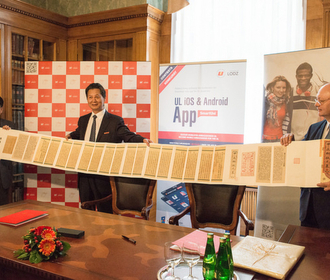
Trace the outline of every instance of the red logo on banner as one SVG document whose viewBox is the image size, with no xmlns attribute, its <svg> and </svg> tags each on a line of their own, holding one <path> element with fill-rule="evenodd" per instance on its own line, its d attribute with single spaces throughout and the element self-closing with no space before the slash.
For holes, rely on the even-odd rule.
<svg viewBox="0 0 330 280">
<path fill-rule="evenodd" d="M 94 74 L 97 75 L 108 75 L 108 62 L 106 61 L 95 61 L 94 64 Z"/>
<path fill-rule="evenodd" d="M 51 174 L 37 174 L 37 187 L 47 188 L 51 188 Z"/>
<path fill-rule="evenodd" d="M 94 83 L 94 75 L 81 75 L 80 78 L 80 89 L 84 89 L 89 85 L 92 83 Z"/>
<path fill-rule="evenodd" d="M 65 174 L 65 186 L 71 188 L 77 188 L 78 178 L 77 174 Z"/>
<path fill-rule="evenodd" d="M 52 117 L 65 117 L 66 115 L 66 104 L 64 103 L 53 103 L 52 106 Z"/>
<path fill-rule="evenodd" d="M 134 62 L 126 61 L 124 62 L 123 63 L 123 75 L 136 75 L 137 73 L 137 62 Z"/>
<path fill-rule="evenodd" d="M 151 77 L 148 75 L 138 75 L 137 78 L 137 89 L 151 89 Z"/>
<path fill-rule="evenodd" d="M 52 90 L 50 89 L 38 89 L 38 103 L 52 103 Z"/>
<path fill-rule="evenodd" d="M 108 104 L 108 111 L 113 114 L 120 116 L 122 116 L 122 105 L 120 104 Z"/>
<path fill-rule="evenodd" d="M 70 61 L 66 62 L 66 71 L 67 75 L 79 75 L 80 73 L 80 62 L 78 61 Z"/>
<path fill-rule="evenodd" d="M 65 202 L 65 189 L 63 188 L 52 188 L 51 191 L 51 202 Z"/>
<path fill-rule="evenodd" d="M 109 81 L 108 85 L 109 89 L 122 89 L 122 75 L 109 75 Z"/>
<path fill-rule="evenodd" d="M 36 165 L 24 164 L 24 173 L 37 173 L 37 167 Z"/>
<path fill-rule="evenodd" d="M 138 118 L 150 118 L 150 104 L 137 104 L 137 109 L 136 113 Z"/>
<path fill-rule="evenodd" d="M 129 129 L 130 131 L 135 132 L 136 132 L 136 119 L 134 118 L 125 118 L 124 121 L 126 125 Z"/>
<path fill-rule="evenodd" d="M 42 75 L 48 74 L 46 75 L 52 74 L 52 62 L 50 61 L 40 61 L 39 64 L 39 75 L 40 75 L 44 74 Z"/>
<path fill-rule="evenodd" d="M 24 197 L 25 201 L 26 199 L 33 200 L 37 200 L 37 188 L 31 188 L 27 187 L 25 188 L 24 189 Z"/>
<path fill-rule="evenodd" d="M 38 89 L 38 75 L 25 75 L 25 89 Z"/>
<path fill-rule="evenodd" d="M 67 89 L 66 92 L 66 102 L 69 103 L 80 103 L 80 90 L 78 89 Z"/>
<path fill-rule="evenodd" d="M 38 117 L 38 104 L 32 103 L 25 103 L 25 117 Z"/>
<path fill-rule="evenodd" d="M 49 118 L 44 118 L 40 117 L 39 119 L 38 117 L 38 131 L 49 131 L 53 130 L 50 128 L 52 128 L 51 124 L 51 120 L 50 116 Z"/>
<path fill-rule="evenodd" d="M 66 76 L 64 75 L 53 75 L 52 78 L 53 78 L 52 83 L 52 88 L 55 89 L 66 89 Z"/>
<path fill-rule="evenodd" d="M 76 118 L 66 118 L 66 131 L 70 132 L 74 131 L 77 127 L 77 123 L 79 118 L 78 117 Z"/>
<path fill-rule="evenodd" d="M 124 103 L 136 103 L 136 90 L 123 90 L 122 101 Z"/>
</svg>

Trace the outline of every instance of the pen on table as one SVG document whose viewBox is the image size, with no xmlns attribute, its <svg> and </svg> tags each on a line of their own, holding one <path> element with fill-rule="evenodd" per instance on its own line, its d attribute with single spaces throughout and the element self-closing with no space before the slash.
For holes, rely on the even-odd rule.
<svg viewBox="0 0 330 280">
<path fill-rule="evenodd" d="M 126 236 L 122 235 L 123 238 L 128 241 L 134 244 L 136 244 L 136 240 L 130 238 Z"/>
</svg>

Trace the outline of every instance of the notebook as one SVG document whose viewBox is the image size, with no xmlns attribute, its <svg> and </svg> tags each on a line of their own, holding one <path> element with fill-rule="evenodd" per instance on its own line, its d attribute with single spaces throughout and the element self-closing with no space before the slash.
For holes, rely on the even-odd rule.
<svg viewBox="0 0 330 280">
<path fill-rule="evenodd" d="M 9 215 L 0 218 L 0 223 L 3 224 L 13 226 L 17 226 L 36 220 L 44 217 L 48 215 L 46 211 L 29 210 L 25 210 Z"/>
</svg>

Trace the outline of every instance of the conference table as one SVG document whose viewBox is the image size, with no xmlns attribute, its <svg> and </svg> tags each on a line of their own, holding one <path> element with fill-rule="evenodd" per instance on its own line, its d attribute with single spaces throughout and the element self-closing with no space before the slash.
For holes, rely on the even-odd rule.
<svg viewBox="0 0 330 280">
<path fill-rule="evenodd" d="M 30 200 L 0 206 L 0 217 L 16 213 L 25 209 L 47 211 L 48 216 L 16 227 L 0 224 L 0 279 L 22 279 L 26 280 L 51 279 L 59 280 L 64 279 L 115 279 L 126 280 L 157 279 L 157 272 L 166 265 L 164 258 L 164 242 L 169 241 L 174 241 L 194 231 L 194 229 L 165 224 L 128 217 L 120 216 Z M 25 260 L 18 260 L 13 256 L 13 251 L 23 247 L 23 237 L 31 227 L 36 227 L 41 225 L 83 230 L 86 234 L 81 238 L 62 237 L 61 239 L 69 242 L 71 246 L 67 256 L 50 261 L 37 264 L 31 264 Z M 305 251 L 304 255 L 289 275 L 288 279 L 303 279 L 308 273 L 316 276 L 308 279 L 326 279 L 329 274 L 325 267 L 326 257 L 318 252 L 330 252 L 329 243 L 330 231 L 321 231 L 320 235 L 315 234 L 320 230 L 311 230 L 307 228 L 289 226 L 282 236 L 281 241 L 305 246 L 317 244 L 317 249 L 313 246 Z M 240 280 L 263 279 L 274 279 L 253 272 L 241 269 L 235 269 Z M 232 236 L 232 246 L 236 244 L 244 237 Z M 136 245 L 122 238 L 122 234 L 137 241 Z M 321 241 L 327 245 L 320 245 Z"/>
</svg>

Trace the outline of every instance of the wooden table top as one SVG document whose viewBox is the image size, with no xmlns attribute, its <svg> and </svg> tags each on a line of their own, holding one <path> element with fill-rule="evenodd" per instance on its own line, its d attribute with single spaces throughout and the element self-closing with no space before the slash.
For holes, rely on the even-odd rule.
<svg viewBox="0 0 330 280">
<path fill-rule="evenodd" d="M 0 224 L 0 265 L 26 270 L 41 277 L 35 279 L 54 279 L 55 274 L 57 279 L 113 279 L 128 280 L 157 279 L 157 271 L 165 265 L 163 246 L 166 241 L 174 241 L 195 230 L 193 229 L 165 224 L 86 210 L 29 200 L 25 200 L 0 207 L 0 217 L 18 212 L 26 209 L 46 211 L 49 215 L 44 218 L 16 227 L 9 226 Z M 59 228 L 60 227 L 83 230 L 85 231 L 85 236 L 79 239 L 64 237 L 60 239 L 70 242 L 71 246 L 67 256 L 50 262 L 44 262 L 37 264 L 31 264 L 27 261 L 20 261 L 14 258 L 13 251 L 23 247 L 23 237 L 31 227 L 36 227 L 42 225 Z M 243 272 L 241 279 L 251 279 L 254 274 Z M 136 240 L 136 245 L 123 239 L 122 234 Z M 233 246 L 242 238 L 232 235 Z"/>
</svg>

